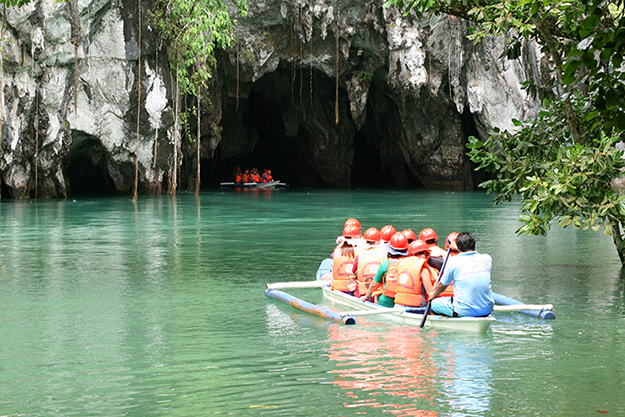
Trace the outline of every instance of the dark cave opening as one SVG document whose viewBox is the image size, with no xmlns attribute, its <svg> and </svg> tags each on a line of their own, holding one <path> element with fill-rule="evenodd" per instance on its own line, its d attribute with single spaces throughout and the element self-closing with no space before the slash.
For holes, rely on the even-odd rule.
<svg viewBox="0 0 625 417">
<path fill-rule="evenodd" d="M 248 130 L 247 135 L 252 135 L 256 137 L 256 142 L 253 149 L 249 153 L 231 158 L 223 158 L 221 148 L 217 148 L 214 160 L 205 162 L 202 172 L 208 169 L 209 173 L 203 175 L 202 183 L 212 187 L 219 186 L 220 182 L 233 180 L 232 176 L 235 166 L 240 166 L 243 170 L 257 168 L 262 175 L 263 169 L 270 169 L 274 178 L 295 187 L 308 187 L 313 188 L 325 186 L 324 182 L 308 161 L 302 146 L 304 133 L 301 128 L 295 137 L 288 137 L 285 131 L 281 108 L 278 103 L 270 99 L 261 91 L 252 90 L 247 98 L 239 100 L 240 117 Z M 233 121 L 223 120 L 224 131 L 229 128 L 238 129 L 232 125 Z M 236 116 L 231 118 L 236 121 Z M 205 164 L 211 164 L 208 168 Z"/>
<path fill-rule="evenodd" d="M 380 143 L 383 139 L 375 127 L 373 117 L 368 117 L 365 122 L 363 127 L 356 134 L 354 140 L 354 155 L 352 167 L 352 175 L 351 180 L 352 188 L 384 188 L 393 187 L 395 183 L 391 169 L 387 167 L 382 168 L 382 163 L 379 150 Z M 367 111 L 370 112 L 374 111 L 372 106 L 369 102 Z"/>
<path fill-rule="evenodd" d="M 97 138 L 77 132 L 72 132 L 72 144 L 68 152 L 63 159 L 63 171 L 64 173 L 69 195 L 97 195 L 114 194 L 118 192 L 113 181 L 106 169 L 106 152 Z"/>
<path fill-rule="evenodd" d="M 240 98 L 237 104 L 235 99 L 226 95 L 223 100 L 222 141 L 217 148 L 213 159 L 203 159 L 201 170 L 203 188 L 217 188 L 221 182 L 233 180 L 234 167 L 239 166 L 244 170 L 256 167 L 261 173 L 265 169 L 271 169 L 273 177 L 294 187 L 320 188 L 328 186 L 306 157 L 310 133 L 301 119 L 306 112 L 324 112 L 319 103 L 327 102 L 327 96 L 334 96 L 334 81 L 314 70 L 313 84 L 315 88 L 314 99 L 310 100 L 310 76 L 303 77 L 303 84 L 299 85 L 299 79 L 292 79 L 288 70 L 279 69 L 253 84 L 247 98 Z M 382 164 L 379 148 L 384 136 L 376 126 L 375 108 L 370 102 L 367 108 L 368 116 L 362 129 L 355 131 L 351 181 L 351 188 L 380 188 L 396 186 L 391 168 Z M 241 141 L 254 143 L 253 149 L 247 148 L 241 152 Z M 346 92 L 341 89 L 341 105 L 348 107 Z M 277 94 L 274 90 L 288 86 L 294 91 Z M 353 123 L 349 111 L 345 111 L 342 117 L 349 117 L 349 123 Z M 295 105 L 296 110 L 284 108 Z M 237 147 L 237 153 L 228 147 Z M 285 129 L 290 129 L 289 135 Z M 303 74 L 308 75 L 307 69 Z"/>
</svg>

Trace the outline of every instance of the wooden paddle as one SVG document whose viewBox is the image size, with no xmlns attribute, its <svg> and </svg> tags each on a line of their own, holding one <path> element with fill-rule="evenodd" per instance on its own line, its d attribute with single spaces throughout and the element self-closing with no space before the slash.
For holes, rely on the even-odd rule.
<svg viewBox="0 0 625 417">
<path fill-rule="evenodd" d="M 440 280 L 443 275 L 444 270 L 450 255 L 451 250 L 451 246 L 447 252 L 446 256 L 439 275 L 434 286 L 434 290 L 437 287 Z M 422 320 L 420 324 L 420 328 L 423 328 L 427 320 L 427 317 L 431 309 L 431 305 L 432 301 L 431 299 L 427 304 Z"/>
</svg>

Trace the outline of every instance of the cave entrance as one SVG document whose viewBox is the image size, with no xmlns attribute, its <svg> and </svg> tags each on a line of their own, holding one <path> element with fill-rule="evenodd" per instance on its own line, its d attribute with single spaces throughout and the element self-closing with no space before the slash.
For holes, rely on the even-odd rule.
<svg viewBox="0 0 625 417">
<path fill-rule="evenodd" d="M 82 132 L 72 131 L 72 143 L 68 152 L 63 159 L 62 165 L 68 191 L 69 195 L 92 195 L 115 194 L 117 191 L 113 180 L 108 173 L 107 166 L 107 155 L 106 151 L 97 137 L 87 135 Z"/>
<path fill-rule="evenodd" d="M 222 118 L 222 139 L 212 160 L 203 160 L 202 175 L 202 185 L 217 188 L 222 181 L 232 181 L 235 167 L 240 166 L 243 171 L 256 167 L 261 173 L 265 169 L 271 169 L 273 177 L 292 186 L 318 188 L 328 186 L 307 158 L 309 143 L 316 140 L 308 129 L 311 125 L 320 130 L 334 128 L 334 123 L 327 124 L 328 119 L 334 120 L 335 81 L 315 70 L 311 76 L 308 70 L 292 72 L 287 68 L 279 68 L 248 86 L 247 98 L 240 98 L 238 104 L 232 94 L 224 94 Z M 351 166 L 350 188 L 423 187 L 405 162 L 403 168 L 394 163 L 383 163 L 382 155 L 396 155 L 399 151 L 395 142 L 386 139 L 394 130 L 388 125 L 397 125 L 393 121 L 397 120 L 396 108 L 389 100 L 383 86 L 379 87 L 374 80 L 371 90 L 379 93 L 370 95 L 367 107 L 367 117 L 362 128 L 357 131 L 351 118 L 346 90 L 340 89 L 341 120 L 345 120 L 351 127 L 341 127 L 344 134 L 353 135 L 353 158 Z M 311 77 L 314 90 L 310 88 Z M 388 159 L 397 162 L 398 158 Z M 384 151 L 380 151 L 383 142 Z"/>
<path fill-rule="evenodd" d="M 252 85 L 247 98 L 240 98 L 237 104 L 234 98 L 224 98 L 224 107 L 222 121 L 222 140 L 216 150 L 213 160 L 204 161 L 202 184 L 207 184 L 211 187 L 219 186 L 220 181 L 233 181 L 232 175 L 236 166 L 240 166 L 243 171 L 257 168 L 261 174 L 266 169 L 271 170 L 274 178 L 296 187 L 324 187 L 325 183 L 306 158 L 305 145 L 308 141 L 307 133 L 299 120 L 292 120 L 293 126 L 299 125 L 296 135 L 286 135 L 283 107 L 290 105 L 280 101 L 272 89 L 276 83 L 284 83 L 284 79 L 290 80 L 289 74 L 279 70 L 274 73 L 267 74 L 265 80 L 260 80 Z"/>
</svg>

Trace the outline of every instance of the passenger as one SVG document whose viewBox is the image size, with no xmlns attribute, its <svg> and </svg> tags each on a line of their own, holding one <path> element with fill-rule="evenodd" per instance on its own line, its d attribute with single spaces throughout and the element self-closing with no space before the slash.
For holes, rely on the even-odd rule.
<svg viewBox="0 0 625 417">
<path fill-rule="evenodd" d="M 398 267 L 397 293 L 395 299 L 395 305 L 402 307 L 422 307 L 427 305 L 427 300 L 428 296 L 433 290 L 438 272 L 427 264 L 430 254 L 430 250 L 426 244 L 420 240 L 416 240 L 409 245 L 408 252 L 408 256 L 401 261 Z"/>
<path fill-rule="evenodd" d="M 336 246 L 332 255 L 333 259 L 332 278 L 331 289 L 336 290 L 350 294 L 356 289 L 357 285 L 354 275 L 353 265 L 358 251 L 355 240 L 359 240 L 361 236 L 360 231 L 355 225 L 349 225 L 344 228 L 341 242 Z"/>
<path fill-rule="evenodd" d="M 263 183 L 267 183 L 271 180 L 269 180 L 269 176 L 266 168 L 264 171 L 261 179 Z"/>
<path fill-rule="evenodd" d="M 446 257 L 446 252 L 451 248 L 450 253 L 450 257 L 455 256 L 459 253 L 458 249 L 456 245 L 456 239 L 459 233 L 455 232 L 451 232 L 447 237 L 445 241 L 445 255 L 442 256 L 430 257 L 429 261 L 429 265 L 434 268 L 440 271 L 444 262 L 444 258 Z"/>
<path fill-rule="evenodd" d="M 432 312 L 454 317 L 480 317 L 489 315 L 492 311 L 494 303 L 491 285 L 491 276 L 492 258 L 486 254 L 481 254 L 476 251 L 476 244 L 474 236 L 470 233 L 461 233 L 457 236 L 456 244 L 460 252 L 458 256 L 450 258 L 438 285 L 430 296 Z M 436 298 L 453 282 L 454 284 L 454 297 Z"/>
<path fill-rule="evenodd" d="M 391 225 L 388 225 L 384 226 L 380 229 L 382 242 L 387 243 L 389 242 L 391 237 L 396 233 L 396 229 Z"/>
<path fill-rule="evenodd" d="M 271 170 L 267 170 L 268 183 L 269 181 L 270 183 L 273 179 L 272 175 Z"/>
<path fill-rule="evenodd" d="M 365 231 L 363 237 L 364 243 L 361 247 L 354 263 L 354 269 L 358 283 L 358 287 L 354 294 L 357 297 L 366 294 L 370 283 L 374 278 L 378 270 L 380 265 L 386 258 L 386 249 L 380 239 L 381 233 L 374 226 Z"/>
<path fill-rule="evenodd" d="M 460 253 L 456 243 L 456 240 L 459 234 L 456 232 L 451 232 L 447 237 L 445 241 L 445 251 L 449 250 L 451 247 L 450 256 L 455 256 L 459 254 Z"/>
<path fill-rule="evenodd" d="M 419 234 L 419 239 L 427 244 L 430 249 L 430 258 L 429 265 L 436 267 L 439 271 L 446 255 L 446 251 L 439 247 L 437 245 L 438 238 L 435 231 L 430 228 L 424 228 Z"/>
<path fill-rule="evenodd" d="M 410 229 L 404 229 L 401 233 L 405 235 L 407 237 L 409 245 L 413 242 L 417 240 L 417 239 L 416 235 L 414 231 Z"/>
<path fill-rule="evenodd" d="M 380 305 L 387 307 L 393 307 L 396 293 L 397 275 L 397 268 L 402 259 L 407 256 L 408 244 L 407 238 L 401 233 L 395 233 L 391 238 L 387 245 L 387 259 L 381 263 L 377 273 L 370 285 L 365 296 L 361 297 L 364 301 L 373 299 L 375 302 L 375 296 L 379 294 L 377 301 Z M 378 290 L 382 285 L 383 291 L 380 295 Z"/>
<path fill-rule="evenodd" d="M 250 179 L 250 175 L 249 170 L 245 170 L 245 173 L 243 175 L 244 182 L 247 183 L 251 182 Z"/>
<path fill-rule="evenodd" d="M 240 168 L 238 168 L 235 174 L 235 183 L 240 184 L 244 183 L 244 178 Z"/>
<path fill-rule="evenodd" d="M 362 228 L 361 224 L 358 219 L 353 218 L 350 218 L 346 220 L 344 224 L 344 227 L 346 227 L 349 225 L 355 225 L 360 229 L 358 230 L 362 230 Z"/>
<path fill-rule="evenodd" d="M 261 181 L 261 179 L 258 170 L 255 168 L 253 168 L 251 174 L 251 182 L 260 183 Z"/>
</svg>

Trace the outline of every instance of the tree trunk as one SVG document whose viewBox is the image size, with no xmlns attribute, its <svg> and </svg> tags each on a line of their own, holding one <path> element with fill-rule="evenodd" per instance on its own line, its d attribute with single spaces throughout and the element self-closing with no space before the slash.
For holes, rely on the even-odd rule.
<svg viewBox="0 0 625 417">
<path fill-rule="evenodd" d="M 138 174 L 139 176 L 138 167 L 139 139 L 140 135 L 140 120 L 141 98 L 141 41 L 142 43 L 141 34 L 141 4 L 139 1 L 138 10 L 138 61 L 137 84 L 138 97 L 137 100 L 137 112 L 136 135 L 135 168 L 134 191 L 133 195 L 132 202 L 136 202 L 138 198 Z"/>
<path fill-rule="evenodd" d="M 556 68 L 556 75 L 559 83 L 564 89 L 564 82 L 563 84 L 564 75 L 562 59 L 559 48 L 557 46 L 557 42 L 550 30 L 542 20 L 536 19 L 535 22 L 538 30 L 541 34 L 550 52 Z M 581 139 L 579 131 L 579 124 L 577 116 L 569 99 L 565 98 L 563 101 L 564 108 L 568 124 L 571 130 L 572 137 L 574 142 L 579 143 Z"/>
<path fill-rule="evenodd" d="M 171 168 L 170 191 L 170 195 L 174 196 L 176 195 L 177 179 L 178 155 L 178 147 L 180 132 L 179 115 L 180 105 L 179 77 L 177 73 L 176 78 L 175 94 L 174 125 L 174 132 L 173 137 L 174 141 L 173 160 L 173 167 Z"/>
<path fill-rule="evenodd" d="M 200 130 L 201 126 L 201 111 L 200 107 L 201 101 L 201 87 L 198 87 L 197 104 L 197 143 L 196 166 L 196 178 L 195 195 L 198 196 L 200 189 L 200 147 L 201 141 L 200 143 L 201 134 Z"/>
<path fill-rule="evenodd" d="M 625 247 L 623 247 L 623 225 L 619 222 L 612 226 L 612 233 L 613 241 L 620 259 L 622 266 L 625 266 Z"/>
</svg>

